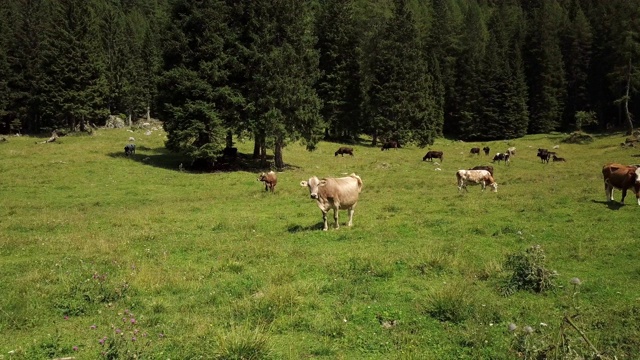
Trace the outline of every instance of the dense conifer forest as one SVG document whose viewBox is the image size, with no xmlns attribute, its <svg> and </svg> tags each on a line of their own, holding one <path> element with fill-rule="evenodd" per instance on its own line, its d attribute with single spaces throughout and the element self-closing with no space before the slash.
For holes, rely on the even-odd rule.
<svg viewBox="0 0 640 360">
<path fill-rule="evenodd" d="M 640 3 L 636 0 L 258 0 L 5 0 L 0 3 L 0 133 L 39 133 L 61 128 L 79 132 L 90 126 L 103 126 L 109 115 L 119 115 L 127 119 L 161 118 L 168 133 L 167 147 L 196 159 L 212 161 L 238 136 L 255 140 L 254 157 L 264 157 L 267 150 L 274 152 L 276 167 L 283 167 L 282 150 L 291 141 L 302 141 L 310 151 L 323 137 L 348 142 L 365 133 L 376 143 L 391 140 L 425 146 L 442 136 L 474 141 L 516 138 L 527 134 L 557 131 L 623 129 L 630 133 L 634 127 L 634 114 L 639 114 L 640 56 Z"/>
</svg>

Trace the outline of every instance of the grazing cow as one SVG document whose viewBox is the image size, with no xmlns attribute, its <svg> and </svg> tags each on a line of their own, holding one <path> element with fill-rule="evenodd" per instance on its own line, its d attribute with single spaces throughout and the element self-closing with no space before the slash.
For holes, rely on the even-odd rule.
<svg viewBox="0 0 640 360">
<path fill-rule="evenodd" d="M 398 142 L 394 141 L 390 141 L 384 143 L 381 150 L 384 151 L 384 150 L 388 150 L 392 148 L 396 149 L 400 147 Z"/>
<path fill-rule="evenodd" d="M 493 166 L 487 165 L 482 166 L 482 165 L 480 166 L 476 166 L 468 170 L 484 170 L 489 171 L 492 177 L 494 173 L 494 169 Z"/>
<path fill-rule="evenodd" d="M 509 147 L 506 152 L 508 154 L 511 156 L 514 156 L 516 153 L 516 148 L 514 147 Z"/>
<path fill-rule="evenodd" d="M 479 155 L 480 153 L 480 148 L 476 147 L 472 148 L 471 147 L 470 154 L 474 154 Z"/>
<path fill-rule="evenodd" d="M 271 171 L 267 173 L 261 173 L 257 180 L 260 181 L 264 182 L 265 187 L 265 191 L 271 190 L 272 194 L 277 183 L 277 176 L 275 172 Z"/>
<path fill-rule="evenodd" d="M 481 185 L 482 191 L 484 191 L 487 185 L 492 186 L 493 192 L 497 192 L 497 184 L 493 178 L 490 172 L 486 170 L 458 170 L 456 174 L 458 187 L 460 192 L 463 188 L 468 192 L 467 185 Z"/>
<path fill-rule="evenodd" d="M 431 161 L 435 158 L 440 159 L 441 163 L 443 160 L 443 152 L 441 151 L 428 151 L 423 158 L 423 162 L 424 161 L 428 160 Z"/>
<path fill-rule="evenodd" d="M 506 165 L 510 163 L 510 155 L 507 153 L 496 153 L 496 154 L 493 159 L 492 162 L 494 162 L 498 161 L 498 164 L 500 161 L 504 161 Z"/>
<path fill-rule="evenodd" d="M 135 144 L 131 143 L 132 144 L 127 144 L 124 148 L 125 155 L 127 156 L 135 154 L 135 148 L 136 148 Z"/>
<path fill-rule="evenodd" d="M 332 208 L 334 213 L 335 229 L 339 229 L 338 216 L 338 211 L 346 209 L 349 217 L 348 226 L 352 226 L 352 221 L 355 208 L 357 204 L 359 194 L 362 189 L 362 181 L 360 177 L 353 173 L 347 177 L 337 178 L 327 178 L 319 179 L 315 176 L 311 177 L 308 181 L 301 181 L 300 186 L 309 188 L 310 198 L 315 199 L 322 213 L 324 223 L 323 228 L 324 231 L 328 230 L 327 214 Z"/>
<path fill-rule="evenodd" d="M 557 157 L 554 153 L 552 156 L 553 163 L 554 162 L 566 162 L 566 159 L 561 157 Z"/>
<path fill-rule="evenodd" d="M 630 166 L 614 163 L 611 163 L 604 165 L 602 171 L 604 179 L 605 194 L 608 201 L 613 201 L 613 188 L 622 189 L 622 197 L 620 202 L 623 203 L 628 189 L 631 188 L 636 196 L 638 205 L 640 205 L 640 168 L 634 166 Z"/>
<path fill-rule="evenodd" d="M 537 157 L 539 157 L 543 163 L 549 163 L 552 154 L 545 149 L 538 149 Z"/>
<path fill-rule="evenodd" d="M 336 151 L 334 156 L 340 155 L 344 156 L 344 154 L 348 154 L 352 156 L 353 156 L 353 148 L 349 147 L 341 147 Z"/>
<path fill-rule="evenodd" d="M 489 155 L 490 151 L 490 148 L 486 146 L 481 149 L 484 151 L 485 155 Z"/>
</svg>

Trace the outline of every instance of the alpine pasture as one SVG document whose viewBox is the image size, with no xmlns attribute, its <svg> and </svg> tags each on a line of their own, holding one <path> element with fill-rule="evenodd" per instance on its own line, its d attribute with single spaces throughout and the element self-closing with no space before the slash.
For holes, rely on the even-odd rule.
<svg viewBox="0 0 640 360">
<path fill-rule="evenodd" d="M 136 153 L 126 157 L 123 148 L 132 134 L 123 130 L 100 129 L 91 136 L 65 136 L 50 144 L 35 144 L 35 137 L 9 137 L 0 147 L 0 359 L 76 358 L 225 359 L 439 359 L 590 358 L 599 353 L 603 358 L 634 359 L 640 352 L 639 243 L 635 228 L 640 212 L 632 193 L 620 207 L 620 191 L 614 191 L 615 203 L 606 203 L 601 168 L 606 162 L 639 163 L 640 150 L 619 147 L 623 134 L 599 136 L 590 145 L 562 144 L 565 134 L 537 135 L 506 141 L 468 143 L 439 139 L 430 148 L 407 147 L 382 151 L 365 143 L 353 144 L 354 156 L 333 156 L 342 143 L 321 142 L 314 153 L 295 143 L 283 149 L 287 170 L 278 174 L 278 185 L 272 195 L 256 177 L 267 168 L 246 171 L 203 173 L 186 172 L 186 160 L 164 150 L 164 132 L 136 133 Z M 346 210 L 340 213 L 340 230 L 321 231 L 322 214 L 299 182 L 313 176 L 340 176 L 357 173 L 364 183 L 351 228 L 346 226 Z M 507 296 L 501 290 L 514 272 L 505 260 L 537 245 L 544 251 L 539 263 L 551 274 L 555 287 L 543 292 L 516 290 Z M 483 191 L 477 186 L 458 192 L 455 171 L 489 163 L 492 156 L 512 146 L 518 149 L 510 165 L 494 164 L 498 192 Z M 536 156 L 536 148 L 553 148 L 567 162 L 543 164 Z M 428 149 L 444 151 L 444 161 L 421 161 Z M 249 154 L 254 143 L 235 139 L 240 153 Z M 491 147 L 489 156 L 469 154 L 471 147 Z"/>
</svg>

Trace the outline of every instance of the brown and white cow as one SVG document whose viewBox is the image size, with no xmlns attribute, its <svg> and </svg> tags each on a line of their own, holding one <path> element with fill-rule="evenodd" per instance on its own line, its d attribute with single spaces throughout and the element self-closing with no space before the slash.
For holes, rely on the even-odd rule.
<svg viewBox="0 0 640 360">
<path fill-rule="evenodd" d="M 493 188 L 492 192 L 497 192 L 497 184 L 493 178 L 490 172 L 486 170 L 458 170 L 456 174 L 458 186 L 460 192 L 463 188 L 468 191 L 467 185 L 481 185 L 482 191 L 484 191 L 486 186 L 488 185 Z"/>
<path fill-rule="evenodd" d="M 339 229 L 338 214 L 339 210 L 347 210 L 349 218 L 348 226 L 352 226 L 352 221 L 355 207 L 356 207 L 359 195 L 362 189 L 362 181 L 360 177 L 353 173 L 347 177 L 335 178 L 328 178 L 318 179 L 315 175 L 306 181 L 301 181 L 300 186 L 309 188 L 310 198 L 315 199 L 322 213 L 323 219 L 323 231 L 328 230 L 327 214 L 332 208 L 334 212 L 335 228 Z"/>
<path fill-rule="evenodd" d="M 257 180 L 260 181 L 264 182 L 265 186 L 265 191 L 271 190 L 272 194 L 277 183 L 277 176 L 275 172 L 271 171 L 267 173 L 261 173 Z"/>
<path fill-rule="evenodd" d="M 631 188 L 635 194 L 637 199 L 638 205 L 640 205 L 640 168 L 636 166 L 630 166 L 614 163 L 610 163 L 603 166 L 602 172 L 604 179 L 605 194 L 608 201 L 613 201 L 613 189 L 616 188 L 622 190 L 622 194 L 621 203 L 623 203 L 628 189 Z"/>
<path fill-rule="evenodd" d="M 348 154 L 352 156 L 353 156 L 353 148 L 349 147 L 341 147 L 335 152 L 334 156 L 340 155 L 344 156 L 344 154 Z"/>
<path fill-rule="evenodd" d="M 494 171 L 494 167 L 490 165 L 478 165 L 480 166 L 476 166 L 468 170 L 485 170 L 489 171 L 489 172 L 493 177 Z"/>
<path fill-rule="evenodd" d="M 510 159 L 511 155 L 508 153 L 496 153 L 492 161 L 493 162 L 499 161 L 497 162 L 500 163 L 500 161 L 504 161 L 506 165 L 507 164 L 510 164 Z"/>
</svg>

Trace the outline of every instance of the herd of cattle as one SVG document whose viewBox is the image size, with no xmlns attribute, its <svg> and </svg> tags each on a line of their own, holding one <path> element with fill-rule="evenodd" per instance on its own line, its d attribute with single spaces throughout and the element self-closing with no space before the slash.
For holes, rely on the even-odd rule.
<svg viewBox="0 0 640 360">
<path fill-rule="evenodd" d="M 323 221 L 323 230 L 328 230 L 327 213 L 333 209 L 334 227 L 339 229 L 338 214 L 339 210 L 347 210 L 349 218 L 347 226 L 352 226 L 354 212 L 363 183 L 360 177 L 353 173 L 347 177 L 335 178 L 324 178 L 320 179 L 315 176 L 301 182 L 300 186 L 308 188 L 311 198 L 315 200 L 322 213 Z M 618 188 L 623 190 L 622 203 L 626 194 L 627 189 L 633 187 L 640 206 L 640 168 L 632 166 L 628 167 L 618 164 L 607 164 L 603 170 L 607 200 L 611 202 L 613 188 Z M 497 192 L 498 185 L 494 178 L 494 167 L 490 165 L 479 165 L 467 170 L 457 170 L 456 175 L 458 191 L 467 190 L 467 185 L 480 185 L 483 192 L 487 186 L 491 188 L 493 192 Z M 261 173 L 257 180 L 263 182 L 265 186 L 265 191 L 273 192 L 277 182 L 277 174 L 271 171 L 267 173 Z M 495 153 L 492 162 L 503 162 L 508 165 L 511 159 L 516 153 L 516 147 L 510 147 L 503 153 Z M 544 149 L 538 149 L 538 156 L 543 163 L 548 163 L 550 159 L 561 162 L 567 161 L 557 156 L 555 152 Z M 442 162 L 444 157 L 442 151 L 432 151 L 427 152 L 422 161 L 433 161 L 437 159 Z M 354 155 L 354 149 L 350 147 L 339 147 L 334 156 Z M 477 147 L 471 148 L 470 154 L 479 156 L 481 150 L 488 156 L 490 152 L 490 148 L 486 146 L 481 149 Z M 401 147 L 398 142 L 388 142 L 383 144 L 382 150 L 396 149 Z"/>
</svg>

